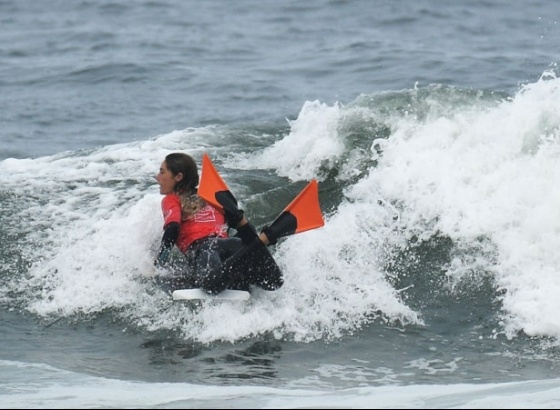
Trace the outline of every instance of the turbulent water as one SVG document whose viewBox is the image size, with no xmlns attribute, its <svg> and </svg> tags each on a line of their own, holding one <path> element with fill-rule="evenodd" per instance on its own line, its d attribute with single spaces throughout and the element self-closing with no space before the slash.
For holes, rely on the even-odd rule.
<svg viewBox="0 0 560 410">
<path fill-rule="evenodd" d="M 439 2 L 331 1 L 62 1 L 0 1 L 0 319 L 0 408 L 365 408 L 556 408 L 560 406 L 560 297 L 560 153 L 559 4 L 553 0 L 514 4 L 504 1 Z M 191 153 L 199 162 L 206 152 L 257 228 L 271 222 L 311 179 L 317 179 L 325 227 L 281 239 L 271 250 L 284 273 L 285 285 L 274 293 L 255 288 L 249 302 L 209 301 L 195 308 L 172 298 L 155 283 L 153 261 L 162 234 L 161 197 L 154 177 L 165 155 L 176 151 Z"/>
</svg>

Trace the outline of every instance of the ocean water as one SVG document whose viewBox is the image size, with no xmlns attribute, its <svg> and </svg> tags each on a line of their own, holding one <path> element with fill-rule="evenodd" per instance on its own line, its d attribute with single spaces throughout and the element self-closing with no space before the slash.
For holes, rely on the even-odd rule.
<svg viewBox="0 0 560 410">
<path fill-rule="evenodd" d="M 560 82 L 557 64 L 560 59 L 560 3 L 552 0 L 442 2 L 433 0 L 179 1 L 0 0 L 0 408 L 560 408 Z M 282 239 L 271 251 L 284 272 L 285 285 L 274 293 L 255 289 L 249 302 L 209 301 L 195 309 L 172 298 L 155 283 L 152 263 L 161 235 L 160 196 L 154 177 L 164 156 L 179 150 L 200 159 L 207 152 L 257 228 L 273 220 L 308 181 L 316 177 L 326 226 Z"/>
</svg>

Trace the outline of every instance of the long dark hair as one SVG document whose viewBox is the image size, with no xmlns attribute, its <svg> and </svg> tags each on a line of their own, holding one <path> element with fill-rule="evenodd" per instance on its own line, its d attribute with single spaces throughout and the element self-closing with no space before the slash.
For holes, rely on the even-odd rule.
<svg viewBox="0 0 560 410">
<path fill-rule="evenodd" d="M 184 176 L 181 180 L 174 185 L 174 192 L 178 194 L 181 200 L 182 212 L 185 217 L 191 216 L 197 212 L 205 206 L 204 202 L 197 194 L 197 188 L 199 184 L 199 177 L 197 165 L 195 161 L 190 155 L 183 153 L 172 153 L 165 156 L 165 161 L 167 168 L 174 176 L 180 173 Z"/>
</svg>

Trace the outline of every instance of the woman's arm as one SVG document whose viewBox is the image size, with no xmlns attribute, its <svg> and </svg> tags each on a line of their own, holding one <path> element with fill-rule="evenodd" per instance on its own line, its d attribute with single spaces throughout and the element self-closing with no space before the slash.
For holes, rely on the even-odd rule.
<svg viewBox="0 0 560 410">
<path fill-rule="evenodd" d="M 165 226 L 159 252 L 157 257 L 153 263 L 157 266 L 162 266 L 166 264 L 169 258 L 169 255 L 171 250 L 175 244 L 179 236 L 180 228 L 180 224 L 177 222 L 171 222 Z"/>
</svg>

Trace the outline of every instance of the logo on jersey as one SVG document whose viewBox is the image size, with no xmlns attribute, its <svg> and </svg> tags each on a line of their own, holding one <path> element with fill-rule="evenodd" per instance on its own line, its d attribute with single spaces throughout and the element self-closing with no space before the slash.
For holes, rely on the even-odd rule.
<svg viewBox="0 0 560 410">
<path fill-rule="evenodd" d="M 212 207 L 207 205 L 202 209 L 194 215 L 194 221 L 199 222 L 215 222 L 216 220 L 215 211 Z"/>
</svg>

